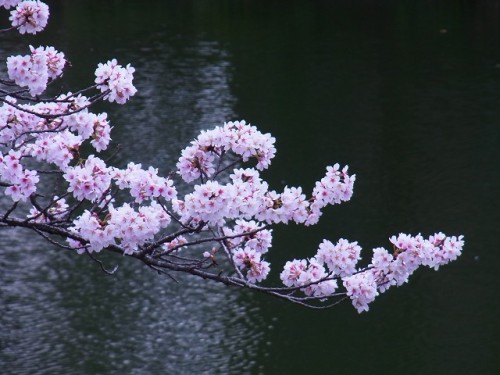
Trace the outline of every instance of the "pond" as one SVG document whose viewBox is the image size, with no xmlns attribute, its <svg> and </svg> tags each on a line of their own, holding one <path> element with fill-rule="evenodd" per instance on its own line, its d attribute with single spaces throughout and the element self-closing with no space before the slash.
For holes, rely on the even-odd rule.
<svg viewBox="0 0 500 375">
<path fill-rule="evenodd" d="M 465 236 L 466 245 L 462 257 L 437 271 L 422 269 L 412 276 L 410 283 L 381 296 L 361 316 L 347 303 L 327 311 L 312 311 L 263 296 L 180 275 L 173 280 L 156 274 L 136 261 L 111 255 L 99 257 L 109 268 L 120 267 L 114 276 L 105 275 L 90 258 L 59 250 L 28 232 L 0 230 L 0 366 L 2 374 L 366 374 L 449 374 L 494 374 L 500 367 L 497 270 L 500 260 L 496 242 L 500 220 L 500 4 L 495 1 L 329 1 L 175 0 L 146 2 L 81 0 L 53 2 L 47 32 L 30 38 L 1 34 L 0 57 L 27 53 L 27 45 L 52 45 L 65 52 L 73 67 L 64 75 L 64 91 L 91 84 L 96 64 L 112 58 L 136 68 L 135 78 L 138 94 L 125 106 L 102 104 L 98 109 L 108 111 L 113 127 L 113 140 L 123 146 L 118 165 L 130 160 L 157 167 L 165 174 L 174 168 L 179 152 L 198 132 L 230 120 L 244 119 L 276 137 L 277 156 L 265 177 L 275 189 L 301 185 L 308 191 L 331 163 L 348 164 L 357 179 L 352 201 L 329 209 L 316 227 L 276 226 L 270 259 L 276 277 L 285 260 L 312 256 L 323 238 L 358 241 L 367 257 L 371 248 L 388 245 L 388 237 L 401 232 L 428 235 L 438 232 Z"/>
</svg>

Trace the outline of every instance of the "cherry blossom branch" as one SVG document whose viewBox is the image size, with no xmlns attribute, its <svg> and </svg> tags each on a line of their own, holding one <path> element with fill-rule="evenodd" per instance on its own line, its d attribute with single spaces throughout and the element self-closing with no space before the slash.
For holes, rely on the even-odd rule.
<svg viewBox="0 0 500 375">
<path fill-rule="evenodd" d="M 436 269 L 458 258 L 464 245 L 463 236 L 447 236 L 439 232 L 426 238 L 419 234 L 414 236 L 401 233 L 390 238 L 392 253 L 384 248 L 373 249 L 368 266 L 359 269 L 362 248 L 356 243 L 342 238 L 334 242 L 324 239 L 308 258 L 287 260 L 280 268 L 279 278 L 283 286 L 270 285 L 271 264 L 267 255 L 272 249 L 272 228 L 276 225 L 294 224 L 308 226 L 317 224 L 325 208 L 351 200 L 356 176 L 338 164 L 328 166 L 323 177 L 315 182 L 312 192 L 306 194 L 301 187 L 287 186 L 281 191 L 272 190 L 260 173 L 269 167 L 276 153 L 274 137 L 243 121 L 232 121 L 203 132 L 182 151 L 174 171 L 164 178 L 157 169 L 130 162 L 125 169 L 109 165 L 120 149 L 116 148 L 104 161 L 98 155 L 109 147 L 111 140 L 111 127 L 106 113 L 94 114 L 90 110 L 94 103 L 105 100 L 124 105 L 137 91 L 133 83 L 134 67 L 119 65 L 115 59 L 97 65 L 94 82 L 86 88 L 47 98 L 44 94 L 49 86 L 62 79 L 63 73 L 70 65 L 64 54 L 49 46 L 35 48 L 30 46 L 28 55 L 7 57 L 7 78 L 0 78 L 0 191 L 6 201 L 13 202 L 0 212 L 0 227 L 24 228 L 35 232 L 54 246 L 89 256 L 108 275 L 117 270 L 108 270 L 95 254 L 104 250 L 137 259 L 152 269 L 177 281 L 171 273 L 181 272 L 235 287 L 258 291 L 299 305 L 317 309 L 330 308 L 349 298 L 358 312 L 366 311 L 377 296 L 389 288 L 402 285 L 421 265 Z M 1 4 L 7 9 L 15 7 L 10 14 L 11 30 L 34 34 L 45 28 L 49 14 L 48 6 L 41 1 L 7 0 Z"/>
</svg>

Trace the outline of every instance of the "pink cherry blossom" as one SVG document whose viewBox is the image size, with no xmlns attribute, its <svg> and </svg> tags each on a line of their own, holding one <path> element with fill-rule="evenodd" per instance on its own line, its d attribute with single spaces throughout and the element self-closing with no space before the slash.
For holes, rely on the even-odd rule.
<svg viewBox="0 0 500 375">
<path fill-rule="evenodd" d="M 46 61 L 47 72 L 49 79 L 55 79 L 62 74 L 64 69 L 67 62 L 65 58 L 64 53 L 58 51 L 53 47 L 49 46 L 45 47 L 39 47 L 35 49 L 34 47 L 30 46 L 31 53 L 32 55 L 32 59 L 36 59 L 37 56 L 42 56 Z"/>
<path fill-rule="evenodd" d="M 327 173 L 320 181 L 316 182 L 315 188 L 313 190 L 310 207 L 309 208 L 309 216 L 304 224 L 309 225 L 316 224 L 321 216 L 321 209 L 328 205 L 339 204 L 351 199 L 353 192 L 353 187 L 356 177 L 355 175 L 348 175 L 348 166 L 345 166 L 341 171 L 339 164 L 334 164 L 336 165 L 327 167 Z"/>
<path fill-rule="evenodd" d="M 302 273 L 307 269 L 307 261 L 303 259 L 299 260 L 294 259 L 293 261 L 287 261 L 285 265 L 283 270 L 280 275 L 280 279 L 282 280 L 283 284 L 289 287 L 299 286 L 300 285 L 299 281 Z"/>
<path fill-rule="evenodd" d="M 321 262 L 319 262 L 315 257 L 308 260 L 295 260 L 286 262 L 283 270 L 280 275 L 280 278 L 286 287 L 303 287 L 300 289 L 306 296 L 323 297 L 328 297 L 335 293 L 336 289 L 338 288 L 337 281 L 333 278 L 331 274 L 327 272 Z"/>
<path fill-rule="evenodd" d="M 47 24 L 49 13 L 49 7 L 44 3 L 40 1 L 21 1 L 11 13 L 10 19 L 12 26 L 17 28 L 21 34 L 27 33 L 34 34 L 43 30 Z"/>
<path fill-rule="evenodd" d="M 236 266 L 241 270 L 246 271 L 246 275 L 247 279 L 250 283 L 254 283 L 263 281 L 268 275 L 270 271 L 270 263 L 261 259 L 261 254 L 253 249 L 246 247 L 233 250 L 233 260 Z"/>
<path fill-rule="evenodd" d="M 330 275 L 316 258 L 309 259 L 307 268 L 301 273 L 298 279 L 298 286 L 306 286 L 300 289 L 308 296 L 326 297 L 334 293 L 337 288 L 337 281 L 333 279 L 326 280 Z"/>
<path fill-rule="evenodd" d="M 252 249 L 261 254 L 265 254 L 271 246 L 272 238 L 272 230 L 262 229 L 264 226 L 254 221 L 236 220 L 236 224 L 232 230 L 228 227 L 224 227 L 224 234 L 233 238 L 227 240 L 233 247 L 242 246 Z"/>
<path fill-rule="evenodd" d="M 82 142 L 82 138 L 66 130 L 59 133 L 48 133 L 40 135 L 34 143 L 26 146 L 27 151 L 38 160 L 56 164 L 63 171 L 67 168 L 69 164 L 74 158 Z"/>
<path fill-rule="evenodd" d="M 343 284 L 346 289 L 348 295 L 351 299 L 353 305 L 359 313 L 369 310 L 369 303 L 373 302 L 376 296 L 378 296 L 377 285 L 376 281 L 372 273 L 368 272 L 364 272 L 343 278 Z"/>
<path fill-rule="evenodd" d="M 171 179 L 158 176 L 158 170 L 154 168 L 150 167 L 146 170 L 143 170 L 141 164 L 129 163 L 126 170 L 122 170 L 115 168 L 113 170 L 113 177 L 120 189 L 128 188 L 132 197 L 135 198 L 135 202 L 141 203 L 146 199 L 162 197 L 168 200 L 176 199 L 177 192 Z"/>
<path fill-rule="evenodd" d="M 297 223 L 302 223 L 307 219 L 308 213 L 308 203 L 304 194 L 302 194 L 302 189 L 299 187 L 285 187 L 283 192 L 279 194 L 274 191 L 267 192 L 263 197 L 260 209 L 256 216 L 256 219 L 270 223 L 288 223 L 289 221 L 293 221 Z"/>
<path fill-rule="evenodd" d="M 87 210 L 85 210 L 74 222 L 72 230 L 87 241 L 86 246 L 78 242 L 69 242 L 70 245 L 80 250 L 79 252 L 82 253 L 82 246 L 89 252 L 99 252 L 108 246 L 116 244 L 114 228 L 110 226 L 105 222 L 100 219 L 97 215 Z"/>
<path fill-rule="evenodd" d="M 120 244 L 124 249 L 126 254 L 131 254 L 141 245 L 147 241 L 152 240 L 157 233 L 163 228 L 167 227 L 170 223 L 170 218 L 165 212 L 162 207 L 154 202 L 147 206 L 141 206 L 137 211 L 127 204 L 116 208 L 112 207 L 109 212 L 110 216 L 108 223 L 112 229 L 115 236 L 119 240 Z"/>
<path fill-rule="evenodd" d="M 120 104 L 124 104 L 131 96 L 135 95 L 137 91 L 132 82 L 135 69 L 129 65 L 123 67 L 117 63 L 116 59 L 113 59 L 104 64 L 99 63 L 95 72 L 97 88 L 103 93 L 107 93 L 104 99 Z"/>
<path fill-rule="evenodd" d="M 248 271 L 246 275 L 247 279 L 250 283 L 255 283 L 260 282 L 267 278 L 268 275 L 270 271 L 270 263 L 266 261 L 262 260 L 250 264 Z"/>
<path fill-rule="evenodd" d="M 75 198 L 79 200 L 88 199 L 86 200 L 94 201 L 103 196 L 110 185 L 111 181 L 111 171 L 102 160 L 92 155 L 80 166 L 68 167 L 63 177 L 69 184 L 68 191 L 72 193 Z"/>
<path fill-rule="evenodd" d="M 116 208 L 111 205 L 107 216 L 104 220 L 100 218 L 94 213 L 87 210 L 74 221 L 74 225 L 71 230 L 87 241 L 87 244 L 83 245 L 81 243 L 70 241 L 70 245 L 78 249 L 83 246 L 88 252 L 98 252 L 109 246 L 119 244 L 124 250 L 125 254 L 131 254 L 146 242 L 152 239 L 163 228 L 167 227 L 170 223 L 170 217 L 166 214 L 161 206 L 153 202 L 148 206 L 142 206 L 137 210 L 126 204 Z"/>
<path fill-rule="evenodd" d="M 215 181 L 210 181 L 201 185 L 196 185 L 193 192 L 185 196 L 182 205 L 182 211 L 176 212 L 182 216 L 181 220 L 187 223 L 192 219 L 209 223 L 211 225 L 217 225 L 222 226 L 227 218 L 235 218 L 239 212 L 234 205 L 235 195 L 235 191 L 233 185 L 222 185 Z M 177 203 L 174 209 L 180 206 Z"/>
<path fill-rule="evenodd" d="M 174 248 L 178 251 L 182 249 L 183 249 L 183 245 L 187 243 L 189 241 L 183 236 L 178 236 L 171 241 L 167 242 L 162 245 L 162 249 L 168 251 L 173 251 Z M 210 256 L 210 252 L 209 255 L 207 256 Z"/>
<path fill-rule="evenodd" d="M 0 6 L 2 6 L 6 9 L 8 9 L 15 6 L 23 0 L 0 0 Z"/>
<path fill-rule="evenodd" d="M 5 181 L 8 185 L 5 190 L 5 194 L 11 197 L 12 201 L 25 201 L 32 194 L 36 191 L 36 186 L 39 181 L 39 177 L 36 171 L 24 169 L 21 161 L 22 155 L 20 151 L 16 151 L 10 150 L 8 154 L 3 156 L 0 151 L 0 181 Z"/>
<path fill-rule="evenodd" d="M 60 198 L 56 195 L 55 195 L 50 205 L 46 210 L 41 212 L 34 207 L 31 208 L 27 219 L 32 219 L 38 223 L 51 223 L 51 222 L 63 219 L 68 212 L 69 211 L 69 207 L 64 198 Z"/>
<path fill-rule="evenodd" d="M 241 157 L 242 161 L 246 162 L 253 158 L 257 160 L 256 168 L 260 170 L 267 168 L 276 152 L 274 145 L 275 139 L 268 134 L 263 134 L 256 129 L 256 127 L 249 125 L 244 121 L 225 123 L 223 127 L 217 127 L 213 130 L 203 131 L 197 139 L 192 142 L 190 146 L 182 151 L 182 155 L 177 164 L 177 167 L 181 176 L 186 182 L 190 182 L 198 178 L 211 178 L 215 170 L 215 159 L 223 157 L 226 153 L 231 152 Z"/>
<path fill-rule="evenodd" d="M 357 242 L 350 242 L 344 239 L 340 239 L 335 246 L 330 241 L 324 240 L 319 246 L 319 248 L 315 258 L 321 263 L 325 263 L 330 271 L 340 276 L 347 276 L 353 274 L 356 269 L 356 264 L 360 258 L 361 247 L 357 245 Z"/>
<path fill-rule="evenodd" d="M 55 79 L 61 75 L 66 63 L 63 53 L 59 52 L 52 47 L 41 47 L 35 48 L 30 45 L 31 55 L 19 56 L 21 55 L 7 57 L 7 66 L 9 78 L 15 81 L 17 85 L 24 87 L 28 87 L 30 94 L 34 96 L 39 95 L 44 92 L 49 81 Z"/>
</svg>

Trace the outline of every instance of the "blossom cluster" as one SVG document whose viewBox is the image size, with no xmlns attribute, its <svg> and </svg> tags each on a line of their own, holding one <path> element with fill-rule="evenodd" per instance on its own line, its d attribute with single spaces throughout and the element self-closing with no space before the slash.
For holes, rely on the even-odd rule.
<svg viewBox="0 0 500 375">
<path fill-rule="evenodd" d="M 264 226 L 255 221 L 240 220 L 235 220 L 235 224 L 233 228 L 227 227 L 223 227 L 224 235 L 228 237 L 228 243 L 233 247 L 244 246 L 254 250 L 261 254 L 266 254 L 272 244 L 272 229 L 268 229 Z"/>
<path fill-rule="evenodd" d="M 169 241 L 168 241 L 162 245 L 162 249 L 165 251 L 170 252 L 176 250 L 180 250 L 185 247 L 183 245 L 187 244 L 188 242 L 187 238 L 184 236 L 180 235 Z"/>
<path fill-rule="evenodd" d="M 248 281 L 253 283 L 262 281 L 267 277 L 270 271 L 270 263 L 263 259 L 263 255 L 267 253 L 272 244 L 272 230 L 253 220 L 249 221 L 241 220 L 236 220 L 234 228 L 224 227 L 223 230 L 224 234 L 227 238 L 226 243 L 230 251 L 231 257 L 235 264 L 241 271 L 246 272 L 246 277 Z"/>
<path fill-rule="evenodd" d="M 11 197 L 13 201 L 17 202 L 21 200 L 25 201 L 30 195 L 36 191 L 36 185 L 39 181 L 39 177 L 36 171 L 25 169 L 21 163 L 22 153 L 19 151 L 10 150 L 5 156 L 0 151 L 0 176 L 1 180 L 4 180 L 7 185 L 5 190 L 5 194 Z"/>
<path fill-rule="evenodd" d="M 95 73 L 95 82 L 98 88 L 101 92 L 106 94 L 104 98 L 111 102 L 115 102 L 119 104 L 124 104 L 130 97 L 134 95 L 137 91 L 132 82 L 135 69 L 128 64 L 125 68 L 118 64 L 116 59 L 113 59 L 104 64 L 99 63 Z"/>
<path fill-rule="evenodd" d="M 353 274 L 356 270 L 356 264 L 362 258 L 360 257 L 361 247 L 355 242 L 350 242 L 344 239 L 339 239 L 337 244 L 333 245 L 330 241 L 325 240 L 320 244 L 315 258 L 321 263 L 326 264 L 330 272 L 343 277 L 344 276 Z"/>
<path fill-rule="evenodd" d="M 30 48 L 31 54 L 23 56 L 19 55 L 15 56 L 11 56 L 7 58 L 7 67 L 9 78 L 22 87 L 28 87 L 30 94 L 34 96 L 39 95 L 44 92 L 47 87 L 48 82 L 55 79 L 61 75 L 66 64 L 66 60 L 63 53 L 56 50 L 52 47 L 39 47 L 35 49 L 32 45 Z"/>
<path fill-rule="evenodd" d="M 324 207 L 329 204 L 336 204 L 351 199 L 355 175 L 349 176 L 347 166 L 341 170 L 338 164 L 327 168 L 326 176 L 317 182 L 310 199 L 306 197 L 301 187 L 285 187 L 282 193 L 270 190 L 268 184 L 260 178 L 259 170 L 267 168 L 276 152 L 274 145 L 275 139 L 268 134 L 263 134 L 244 121 L 224 123 L 224 126 L 201 132 L 200 136 L 181 152 L 181 156 L 177 164 L 178 172 L 185 182 L 191 182 L 199 178 L 202 184 L 196 185 L 193 192 L 174 202 L 174 208 L 183 222 L 196 221 L 222 226 L 226 220 L 239 218 L 252 219 L 268 223 L 285 223 L 292 222 L 309 225 L 316 223 Z M 257 162 L 255 168 L 234 169 L 230 177 L 231 181 L 225 184 L 213 180 L 223 167 L 223 160 L 230 154 L 238 155 L 244 163 L 254 156 Z"/>
<path fill-rule="evenodd" d="M 111 127 L 106 113 L 95 114 L 88 111 L 87 107 L 91 104 L 87 97 L 82 95 L 74 96 L 69 92 L 69 96 L 62 95 L 58 100 L 70 102 L 73 113 L 65 118 L 65 125 L 72 131 L 77 133 L 84 140 L 91 139 L 90 144 L 99 152 L 107 149 L 111 140 Z"/>
<path fill-rule="evenodd" d="M 264 134 L 258 131 L 256 127 L 246 123 L 245 121 L 226 122 L 222 127 L 218 126 L 211 130 L 203 131 L 191 145 L 183 150 L 181 157 L 177 163 L 177 167 L 181 176 L 186 182 L 190 182 L 200 178 L 212 178 L 215 171 L 215 162 L 230 151 L 241 157 L 244 162 L 248 161 L 251 157 L 257 159 L 256 169 L 261 170 L 268 168 L 275 155 L 276 150 L 274 146 L 275 138 L 268 134 Z"/>
<path fill-rule="evenodd" d="M 167 178 L 160 175 L 158 169 L 131 162 L 124 168 L 114 167 L 93 153 L 89 145 L 98 153 L 109 148 L 112 128 L 105 113 L 94 114 L 88 110 L 97 98 L 124 105 L 137 91 L 133 84 L 134 67 L 119 65 L 115 59 L 99 64 L 95 72 L 95 85 L 73 94 L 69 92 L 47 101 L 39 98 L 49 83 L 61 77 L 67 64 L 64 54 L 49 46 L 35 48 L 30 45 L 30 55 L 7 58 L 7 73 L 10 80 L 0 80 L 3 103 L 0 107 L 0 188 L 14 203 L 1 220 L 5 223 L 20 201 L 28 201 L 29 214 L 22 224 L 39 230 L 56 228 L 65 234 L 70 247 L 80 254 L 98 252 L 110 247 L 124 254 L 156 257 L 175 265 L 177 261 L 194 269 L 219 267 L 214 257 L 221 248 L 238 279 L 238 285 L 249 285 L 267 280 L 272 265 L 265 258 L 272 245 L 273 223 L 316 225 L 325 207 L 351 200 L 356 176 L 349 174 L 348 166 L 327 166 L 325 174 L 314 186 L 310 194 L 300 186 L 285 186 L 282 191 L 272 190 L 260 173 L 269 167 L 276 153 L 274 137 L 243 121 L 228 122 L 203 132 L 182 151 L 175 170 Z M 389 239 L 393 246 L 392 252 L 380 247 L 374 249 L 370 265 L 360 268 L 361 246 L 342 238 L 335 243 L 323 239 L 313 258 L 288 260 L 279 276 L 285 288 L 272 288 L 268 291 L 305 302 L 347 295 L 358 312 L 366 311 L 377 296 L 392 286 L 401 286 L 420 265 L 436 269 L 460 256 L 464 244 L 462 236 L 449 236 L 439 233 L 427 238 L 402 233 Z M 49 14 L 49 7 L 40 1 L 0 0 L 0 6 L 11 9 L 11 25 L 21 33 L 36 33 L 45 27 Z M 182 248 L 208 242 L 216 243 L 211 251 L 199 251 L 193 258 L 176 252 Z M 42 180 L 55 182 L 54 192 L 42 196 L 36 189 Z M 189 188 L 175 186 L 175 177 L 180 178 Z M 88 90 L 100 90 L 100 95 L 90 96 Z M 13 81 L 18 88 L 9 93 Z M 220 275 L 226 270 L 218 268 L 216 272 Z M 33 103 L 26 99 L 28 90 Z M 45 205 L 40 204 L 38 199 L 46 199 Z"/>
<path fill-rule="evenodd" d="M 46 133 L 38 137 L 36 141 L 26 147 L 29 154 L 39 160 L 54 164 L 62 170 L 66 170 L 68 168 L 69 164 L 75 157 L 75 153 L 79 148 L 83 141 L 81 137 L 74 134 L 67 130 L 56 133 Z"/>
<path fill-rule="evenodd" d="M 56 221 L 63 220 L 69 211 L 69 206 L 64 198 L 61 198 L 55 195 L 47 208 L 46 208 L 41 211 L 34 207 L 31 208 L 28 216 L 35 222 L 40 223 L 50 223 Z"/>
<path fill-rule="evenodd" d="M 245 270 L 247 280 L 252 283 L 260 282 L 265 279 L 268 275 L 270 271 L 270 263 L 260 258 L 262 254 L 248 247 L 234 249 L 232 253 L 232 258 L 236 267 L 241 270 Z"/>
<path fill-rule="evenodd" d="M 456 259 L 460 255 L 464 244 L 463 240 L 463 236 L 447 236 L 441 232 L 424 239 L 421 235 L 413 236 L 401 233 L 397 236 L 392 236 L 389 241 L 394 245 L 393 260 L 388 250 L 381 248 L 375 249 L 372 261 L 373 272 L 379 284 L 381 284 L 381 290 L 384 291 L 391 285 L 401 285 L 408 281 L 409 276 L 421 265 L 429 267 L 436 270 L 441 266 L 446 264 Z"/>
<path fill-rule="evenodd" d="M 62 171 L 68 184 L 68 190 L 78 200 L 86 199 L 94 201 L 101 197 L 108 188 L 116 170 L 108 168 L 102 160 L 92 155 L 85 161 L 81 160 L 79 151 L 84 141 L 89 140 L 91 145 L 99 152 L 107 148 L 111 139 L 111 127 L 105 113 L 97 114 L 89 112 L 87 108 L 91 103 L 85 95 L 68 93 L 60 96 L 53 101 L 30 104 L 18 104 L 15 98 L 7 96 L 0 110 L 0 145 L 11 151 L 6 155 L 2 155 L 2 164 L 0 168 L 0 181 L 7 185 L 6 194 L 16 201 L 25 200 L 36 191 L 36 186 L 40 179 L 38 173 L 25 167 L 21 159 L 27 160 L 31 158 L 54 165 Z M 31 55 L 25 56 L 12 56 L 7 59 L 8 76 L 19 86 L 28 87 L 31 95 L 38 95 L 46 89 L 47 83 L 61 75 L 66 64 L 64 54 L 51 47 L 30 47 Z M 175 190 L 168 183 L 165 188 L 158 187 L 159 194 L 175 194 Z M 163 184 L 162 180 L 157 178 L 156 183 Z M 76 161 L 79 165 L 70 165 Z M 151 190 L 148 194 L 157 194 Z M 151 169 L 148 173 L 152 176 Z"/>
<path fill-rule="evenodd" d="M 383 248 L 377 248 L 373 250 L 372 262 L 368 267 L 360 269 L 356 268 L 357 263 L 361 249 L 356 242 L 351 243 L 341 238 L 335 245 L 325 239 L 321 244 L 314 258 L 288 261 L 280 275 L 282 282 L 289 287 L 299 287 L 305 294 L 323 297 L 328 297 L 335 291 L 337 279 L 341 279 L 347 294 L 351 299 L 354 307 L 360 312 L 369 310 L 369 305 L 379 293 L 383 292 L 393 285 L 399 286 L 407 281 L 413 272 L 421 265 L 431 267 L 435 269 L 456 259 L 461 253 L 464 244 L 462 236 L 455 236 L 447 237 L 442 233 L 438 233 L 425 240 L 421 235 L 413 236 L 402 233 L 389 239 L 394 246 L 394 254 Z"/>
<path fill-rule="evenodd" d="M 291 221 L 300 224 L 312 224 L 308 219 L 312 216 L 319 217 L 321 207 L 316 205 L 313 211 L 314 199 L 308 199 L 300 187 L 285 187 L 282 193 L 269 189 L 268 184 L 261 179 L 258 170 L 251 168 L 234 170 L 230 182 L 224 184 L 211 180 L 195 186 L 193 192 L 186 195 L 183 200 L 174 200 L 174 209 L 184 223 L 193 221 L 222 226 L 226 221 L 239 218 L 254 219 L 267 223 L 287 223 Z M 336 190 L 346 188 L 342 182 L 325 186 L 329 194 L 336 195 Z M 326 203 L 332 204 L 337 202 L 331 201 Z M 351 193 L 353 177 L 350 188 Z"/>
<path fill-rule="evenodd" d="M 0 6 L 2 6 L 6 9 L 9 9 L 15 6 L 23 0 L 0 0 Z"/>
<path fill-rule="evenodd" d="M 110 246 L 119 246 L 124 250 L 124 254 L 131 254 L 138 249 L 138 247 L 153 239 L 156 234 L 163 228 L 167 227 L 170 223 L 170 218 L 159 204 L 153 202 L 148 206 L 142 206 L 136 209 L 127 204 L 115 208 L 112 204 L 109 207 L 109 212 L 105 219 L 101 219 L 97 214 L 86 210 L 73 222 L 72 232 L 85 239 L 85 243 L 72 239 L 68 239 L 69 244 L 76 249 L 78 253 L 91 252 L 99 252 L 103 249 Z"/>
<path fill-rule="evenodd" d="M 43 30 L 47 24 L 49 16 L 49 7 L 44 3 L 40 1 L 25 1 L 5 0 L 0 3 L 2 5 L 7 9 L 15 5 L 18 5 L 11 13 L 10 19 L 12 27 L 17 28 L 21 34 L 27 33 L 31 34 L 35 34 Z"/>
<path fill-rule="evenodd" d="M 310 213 L 305 224 L 311 225 L 317 223 L 322 213 L 321 211 L 326 205 L 333 204 L 339 204 L 351 199 L 353 192 L 353 186 L 356 179 L 355 175 L 350 176 L 348 173 L 348 165 L 341 169 L 339 164 L 334 164 L 336 165 L 327 167 L 327 173 L 320 181 L 316 182 L 312 195 L 312 202 L 310 206 Z"/>
<path fill-rule="evenodd" d="M 41 137 L 46 137 L 69 129 L 74 131 L 73 126 L 75 121 L 72 120 L 74 115 L 65 115 L 69 112 L 76 110 L 81 111 L 79 119 L 83 122 L 82 118 L 91 119 L 92 114 L 88 113 L 86 109 L 82 109 L 79 103 L 87 99 L 83 96 L 72 96 L 70 92 L 68 95 L 61 95 L 51 102 L 39 102 L 35 104 L 24 104 L 18 103 L 16 99 L 9 96 L 4 97 L 5 105 L 0 106 L 0 120 L 3 125 L 0 129 L 0 145 L 6 145 L 10 144 L 13 148 L 18 147 L 28 147 L 30 142 Z M 77 132 L 84 140 L 95 136 L 92 134 L 84 135 Z"/>
<path fill-rule="evenodd" d="M 83 165 L 79 165 L 72 167 L 68 167 L 65 174 L 63 176 L 68 183 L 68 190 L 76 199 L 81 201 L 84 200 L 95 201 L 103 196 L 107 191 L 110 186 L 111 181 L 110 170 L 103 160 L 92 155 L 90 155 Z"/>
<path fill-rule="evenodd" d="M 171 179 L 158 176 L 158 170 L 150 166 L 147 170 L 142 169 L 142 165 L 130 162 L 125 170 L 121 170 L 117 168 L 112 169 L 114 170 L 113 177 L 117 185 L 121 189 L 130 188 L 130 195 L 134 198 L 136 203 L 141 203 L 146 199 L 151 199 L 161 197 L 170 200 L 176 198 L 177 192 Z"/>
</svg>

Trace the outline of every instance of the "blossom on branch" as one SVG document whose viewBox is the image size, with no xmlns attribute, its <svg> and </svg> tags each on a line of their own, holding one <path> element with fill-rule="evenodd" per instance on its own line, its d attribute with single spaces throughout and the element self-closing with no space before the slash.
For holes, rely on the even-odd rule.
<svg viewBox="0 0 500 375">
<path fill-rule="evenodd" d="M 21 55 L 7 57 L 7 66 L 9 78 L 13 80 L 18 85 L 22 87 L 28 87 L 31 95 L 36 96 L 44 92 L 47 87 L 48 82 L 55 79 L 61 75 L 66 64 L 66 60 L 63 53 L 56 50 L 52 47 L 41 47 L 35 48 L 30 45 L 31 55 L 19 56 Z"/>
<path fill-rule="evenodd" d="M 41 211 L 34 207 L 31 208 L 28 216 L 28 220 L 33 220 L 38 223 L 43 223 L 47 224 L 56 221 L 64 220 L 64 217 L 68 214 L 69 206 L 64 198 L 59 198 L 56 194 L 53 198 L 53 200 L 48 207 Z"/>
<path fill-rule="evenodd" d="M 357 243 L 342 238 L 335 242 L 324 239 L 311 257 L 286 261 L 280 274 L 281 286 L 269 286 L 271 269 L 269 253 L 272 247 L 273 225 L 294 223 L 307 226 L 316 224 L 327 206 L 348 202 L 352 197 L 356 175 L 349 173 L 348 166 L 331 165 L 310 191 L 300 186 L 285 186 L 281 191 L 271 189 L 260 173 L 269 167 L 276 153 L 274 137 L 243 121 L 231 121 L 204 131 L 182 151 L 175 169 L 163 177 L 158 169 L 131 162 L 124 168 L 115 167 L 96 155 L 110 147 L 112 129 L 106 113 L 92 113 L 90 108 L 98 99 L 123 104 L 137 91 L 132 82 L 134 70 L 130 65 L 123 67 L 114 59 L 98 66 L 95 72 L 95 85 L 49 99 L 39 98 L 50 82 L 61 77 L 67 62 L 63 53 L 51 47 L 30 47 L 31 55 L 7 58 L 7 73 L 10 80 L 0 78 L 0 187 L 8 207 L 0 213 L 0 227 L 21 227 L 30 229 L 56 245 L 84 255 L 108 250 L 137 259 L 159 273 L 178 271 L 230 285 L 256 290 L 307 307 L 326 308 L 348 298 L 358 312 L 367 311 L 377 296 L 392 287 L 404 284 L 421 265 L 436 269 L 460 257 L 464 245 L 463 236 L 447 236 L 440 232 L 426 238 L 402 233 L 389 238 L 393 250 L 378 247 L 372 250 L 369 266 L 359 266 L 362 249 Z M 43 2 L 0 0 L 0 6 L 7 8 L 18 5 L 11 15 L 12 24 L 22 33 L 35 33 L 45 26 L 49 12 Z M 88 94 L 97 88 L 101 94 Z"/>
<path fill-rule="evenodd" d="M 116 59 L 113 59 L 104 64 L 99 63 L 95 72 L 97 88 L 103 93 L 107 93 L 104 98 L 110 102 L 115 102 L 119 104 L 124 104 L 130 97 L 134 95 L 137 91 L 132 82 L 135 69 L 128 64 L 125 68 L 118 64 Z"/>
<path fill-rule="evenodd" d="M 134 198 L 136 203 L 142 203 L 144 200 L 162 197 L 168 200 L 176 199 L 177 192 L 171 179 L 158 176 L 158 170 L 150 166 L 147 170 L 142 169 L 141 164 L 136 164 L 131 162 L 127 165 L 127 169 L 123 170 L 115 168 L 113 170 L 113 178 L 120 189 L 130 188 L 130 195 Z"/>
<path fill-rule="evenodd" d="M 23 0 L 0 0 L 0 6 L 2 6 L 6 9 L 7 9 L 11 8 L 15 6 Z"/>
<path fill-rule="evenodd" d="M 23 1 L 18 3 L 17 7 L 11 12 L 11 16 L 9 18 L 13 27 L 17 28 L 21 34 L 28 33 L 35 34 L 43 30 L 47 24 L 49 15 L 49 7 L 44 3 L 40 1 Z M 11 0 L 9 4 L 10 6 L 13 2 Z M 3 6 L 7 8 L 6 4 Z"/>
<path fill-rule="evenodd" d="M 256 169 L 261 170 L 268 168 L 275 155 L 276 149 L 274 148 L 275 138 L 268 134 L 264 134 L 257 130 L 257 128 L 248 124 L 244 121 L 226 122 L 222 127 L 217 127 L 211 130 L 201 132 L 197 139 L 190 144 L 193 144 L 182 151 L 182 155 L 177 164 L 177 167 L 181 176 L 186 182 L 190 182 L 200 178 L 211 178 L 215 170 L 214 162 L 216 158 L 223 157 L 226 153 L 231 152 L 241 157 L 243 162 L 246 162 L 253 158 L 257 159 Z"/>
<path fill-rule="evenodd" d="M 86 161 L 81 166 L 67 167 L 63 176 L 68 183 L 68 190 L 76 199 L 81 201 L 85 199 L 93 202 L 102 197 L 110 186 L 111 180 L 111 169 L 107 167 L 104 161 L 92 155 L 90 155 Z"/>
<path fill-rule="evenodd" d="M 25 169 L 21 163 L 22 153 L 19 151 L 10 150 L 5 156 L 0 151 L 0 181 L 4 181 L 8 184 L 5 190 L 5 194 L 11 197 L 14 202 L 25 201 L 30 195 L 36 191 L 36 186 L 39 181 L 39 177 L 36 171 Z"/>
<path fill-rule="evenodd" d="M 343 284 L 347 291 L 347 295 L 351 298 L 353 306 L 356 308 L 359 313 L 365 311 L 369 311 L 369 303 L 373 302 L 376 296 L 378 296 L 377 285 L 376 281 L 372 273 L 367 272 L 352 275 L 343 279 Z"/>
<path fill-rule="evenodd" d="M 344 239 L 339 239 L 336 245 L 333 245 L 329 240 L 323 240 L 319 247 L 316 257 L 320 262 L 326 264 L 330 272 L 340 276 L 352 275 L 356 269 L 356 263 L 362 258 L 360 257 L 361 247 L 355 242 L 351 243 Z"/>
</svg>

